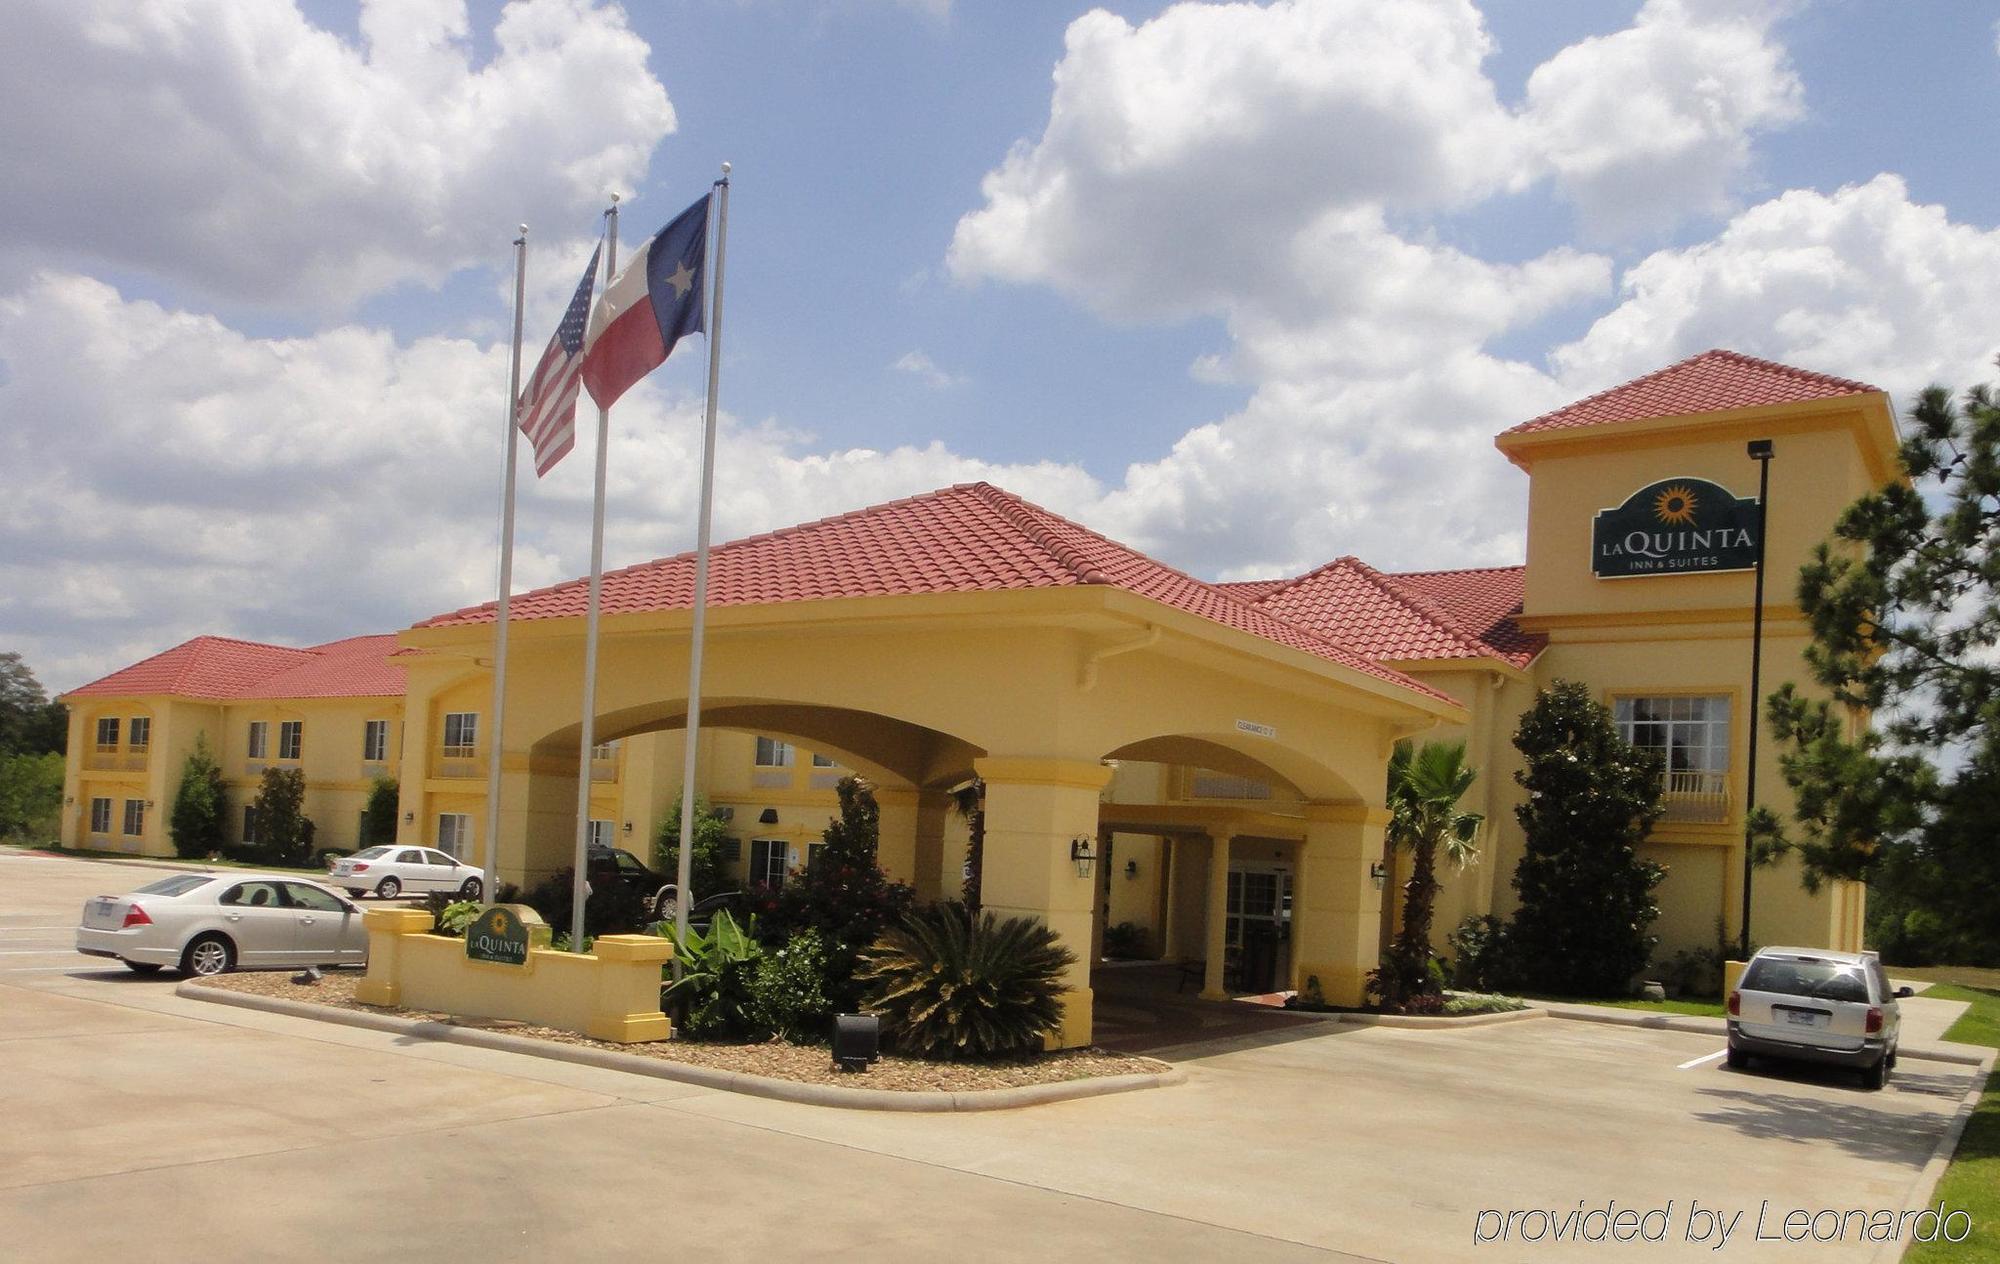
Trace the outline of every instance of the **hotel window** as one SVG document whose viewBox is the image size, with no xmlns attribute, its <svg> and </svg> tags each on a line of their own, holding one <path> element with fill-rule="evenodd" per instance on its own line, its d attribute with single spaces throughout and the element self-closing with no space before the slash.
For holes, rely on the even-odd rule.
<svg viewBox="0 0 2000 1264">
<path fill-rule="evenodd" d="M 454 712 L 443 715 L 443 752 L 448 757 L 470 757 L 475 754 L 477 741 L 478 713 L 462 712 Z"/>
<path fill-rule="evenodd" d="M 611 849 L 614 845 L 614 821 L 598 819 L 591 819 L 588 824 L 588 846 L 595 848 Z"/>
<path fill-rule="evenodd" d="M 128 836 L 143 835 L 146 805 L 143 800 L 127 799 L 124 803 L 123 833 Z"/>
<path fill-rule="evenodd" d="M 247 759 L 260 760 L 268 756 L 268 723 L 264 721 L 255 721 L 248 724 L 247 751 Z"/>
<path fill-rule="evenodd" d="M 836 767 L 835 761 L 830 757 L 815 753 L 812 757 L 812 766 L 816 768 L 831 768 Z"/>
<path fill-rule="evenodd" d="M 99 753 L 112 753 L 117 749 L 120 729 L 120 720 L 114 717 L 99 719 L 96 724 L 96 746 Z"/>
<path fill-rule="evenodd" d="M 134 752 L 147 752 L 150 745 L 150 717 L 132 717 L 129 722 L 128 735 L 128 748 Z"/>
<path fill-rule="evenodd" d="M 1730 764 L 1731 699 L 1726 695 L 1619 698 L 1614 703 L 1614 716 L 1621 736 L 1637 748 L 1658 752 L 1664 763 L 1664 790 L 1668 820 L 1722 821 L 1728 818 L 1727 777 Z"/>
<path fill-rule="evenodd" d="M 806 848 L 806 862 L 805 866 L 808 871 L 814 870 L 820 862 L 827 844 L 820 842 L 818 843 L 809 843 Z"/>
<path fill-rule="evenodd" d="M 90 829 L 93 834 L 109 834 L 112 828 L 112 800 L 107 797 L 96 797 L 91 800 L 90 819 Z"/>
<path fill-rule="evenodd" d="M 245 805 L 243 809 L 241 835 L 241 841 L 247 844 L 256 842 L 256 813 L 254 805 Z"/>
<path fill-rule="evenodd" d="M 616 758 L 618 745 L 616 741 L 594 745 L 592 749 L 592 760 L 597 761 L 608 761 Z"/>
<path fill-rule="evenodd" d="M 387 755 L 389 720 L 367 720 L 364 725 L 364 746 L 362 758 L 364 762 L 385 762 Z"/>
<path fill-rule="evenodd" d="M 279 737 L 278 758 L 282 760 L 294 761 L 301 758 L 303 721 L 282 721 L 279 726 Z"/>
<path fill-rule="evenodd" d="M 463 813 L 441 813 L 438 818 L 437 848 L 458 859 L 465 859 L 469 852 L 471 843 L 470 815 Z"/>
<path fill-rule="evenodd" d="M 793 762 L 793 754 L 791 746 L 782 740 L 761 736 L 756 739 L 755 763 L 756 767 L 781 768 L 791 767 Z"/>
<path fill-rule="evenodd" d="M 782 886 L 788 869 L 788 844 L 784 840 L 752 839 L 751 844 L 751 856 L 748 880 L 753 885 L 760 884 L 776 889 Z"/>
</svg>

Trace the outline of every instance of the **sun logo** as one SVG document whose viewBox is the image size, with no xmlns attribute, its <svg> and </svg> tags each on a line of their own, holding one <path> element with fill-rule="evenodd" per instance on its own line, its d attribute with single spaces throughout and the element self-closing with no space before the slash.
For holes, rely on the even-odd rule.
<svg viewBox="0 0 2000 1264">
<path fill-rule="evenodd" d="M 509 930 L 509 923 L 508 916 L 504 911 L 496 910 L 492 917 L 490 925 L 491 933 L 504 936 Z"/>
<path fill-rule="evenodd" d="M 1693 522 L 1697 505 L 1696 497 L 1689 487 L 1682 485 L 1671 485 L 1660 491 L 1654 500 L 1654 511 L 1657 518 L 1663 523 L 1671 525 L 1684 525 Z"/>
</svg>

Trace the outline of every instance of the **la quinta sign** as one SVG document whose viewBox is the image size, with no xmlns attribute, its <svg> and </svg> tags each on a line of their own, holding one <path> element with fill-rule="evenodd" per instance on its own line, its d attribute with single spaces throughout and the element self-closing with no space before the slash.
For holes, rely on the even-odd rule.
<svg viewBox="0 0 2000 1264">
<path fill-rule="evenodd" d="M 1756 567 L 1758 533 L 1761 529 L 1759 504 L 1755 498 L 1739 498 L 1720 485 L 1700 478 L 1670 478 L 1639 489 L 1617 507 L 1600 510 L 1594 518 L 1592 536 L 1592 570 L 1599 579 L 1745 570 Z"/>
</svg>

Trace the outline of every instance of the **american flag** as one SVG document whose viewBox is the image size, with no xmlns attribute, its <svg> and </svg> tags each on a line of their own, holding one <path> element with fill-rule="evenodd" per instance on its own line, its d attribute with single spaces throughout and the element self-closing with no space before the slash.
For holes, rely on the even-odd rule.
<svg viewBox="0 0 2000 1264">
<path fill-rule="evenodd" d="M 544 353 L 518 403 L 517 414 L 519 426 L 534 448 L 537 477 L 546 475 L 574 446 L 575 430 L 574 422 L 585 334 L 598 267 L 601 246 L 594 253 L 555 334 Z"/>
</svg>

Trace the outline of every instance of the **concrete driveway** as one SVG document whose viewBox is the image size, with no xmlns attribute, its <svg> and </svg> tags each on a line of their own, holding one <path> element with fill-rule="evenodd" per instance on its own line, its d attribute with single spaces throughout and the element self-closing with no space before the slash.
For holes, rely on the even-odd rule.
<svg viewBox="0 0 2000 1264">
<path fill-rule="evenodd" d="M 1768 1233 L 1788 1210 L 1902 1208 L 1971 1076 L 1970 1068 L 1907 1061 L 1888 1091 L 1865 1094 L 1849 1075 L 1726 1071 L 1710 1037 L 1543 1019 L 1446 1033 L 1306 1024 L 1210 1046 L 1185 1061 L 1191 1079 L 1180 1087 L 994 1114 L 914 1117 L 795 1106 L 627 1075 L 180 1000 L 171 978 L 141 979 L 68 953 L 68 930 L 84 898 L 150 880 L 143 869 L 0 854 L 0 1118 L 0 1238 L 18 1258 L 432 1258 L 444 1260 L 700 1252 L 725 1258 L 1200 1259 L 1506 1260 L 1717 1257 L 1714 1222 L 1695 1217 L 1707 1240 L 1687 1241 L 1691 1209 L 1741 1215 L 1721 1259 L 1870 1259 L 1874 1247 L 1752 1240 L 1760 1206 Z M 1618 1245 L 1535 1242 L 1474 1240 L 1483 1212 L 1588 1210 L 1670 1210 L 1665 1242 Z"/>
</svg>

